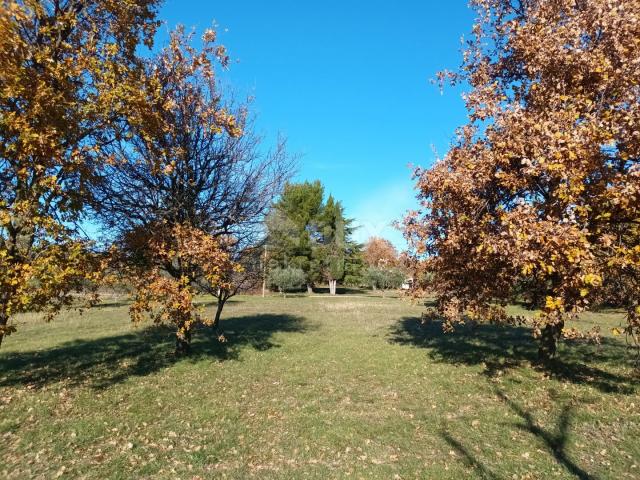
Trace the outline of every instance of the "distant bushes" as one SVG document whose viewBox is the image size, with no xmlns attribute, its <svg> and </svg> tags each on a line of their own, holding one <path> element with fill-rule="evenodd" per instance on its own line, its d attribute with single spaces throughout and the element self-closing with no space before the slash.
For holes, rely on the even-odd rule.
<svg viewBox="0 0 640 480">
<path fill-rule="evenodd" d="M 405 274 L 400 268 L 369 267 L 366 271 L 364 277 L 367 285 L 374 289 L 374 290 L 379 289 L 383 291 L 400 288 L 405 280 Z"/>
<path fill-rule="evenodd" d="M 287 292 L 298 290 L 306 283 L 306 276 L 303 270 L 299 268 L 290 267 L 282 268 L 278 267 L 271 270 L 268 280 L 270 288 L 278 291 L 284 295 L 285 297 Z"/>
</svg>

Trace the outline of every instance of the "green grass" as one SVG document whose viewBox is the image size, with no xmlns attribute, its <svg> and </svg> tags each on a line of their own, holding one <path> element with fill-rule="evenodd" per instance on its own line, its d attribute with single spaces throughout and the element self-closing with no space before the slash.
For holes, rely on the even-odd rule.
<svg viewBox="0 0 640 480">
<path fill-rule="evenodd" d="M 531 366 L 536 350 L 526 329 L 485 327 L 444 336 L 438 325 L 420 326 L 421 309 L 397 298 L 352 297 L 332 298 L 240 298 L 227 307 L 224 326 L 230 342 L 221 345 L 206 331 L 197 331 L 191 358 L 177 360 L 168 354 L 174 346 L 170 329 L 134 327 L 128 321 L 126 305 L 106 304 L 79 316 L 69 311 L 48 325 L 31 316 L 21 318 L 18 333 L 6 339 L 0 351 L 0 478 L 8 478 L 182 478 L 302 478 L 457 479 L 640 478 L 640 398 L 628 351 L 618 338 L 605 337 L 601 347 L 564 343 L 560 352 L 562 361 L 544 372 Z M 600 323 L 605 333 L 622 320 L 615 312 L 585 316 L 582 327 Z"/>
</svg>

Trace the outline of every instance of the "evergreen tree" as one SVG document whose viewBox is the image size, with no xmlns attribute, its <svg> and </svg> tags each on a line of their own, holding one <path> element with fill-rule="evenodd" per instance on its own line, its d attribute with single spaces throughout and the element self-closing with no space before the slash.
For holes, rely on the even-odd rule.
<svg viewBox="0 0 640 480">
<path fill-rule="evenodd" d="M 287 267 L 293 267 L 301 269 L 305 274 L 308 293 L 312 293 L 314 284 L 322 279 L 320 266 L 314 255 L 315 241 L 318 215 L 322 212 L 324 189 L 319 181 L 296 184 L 287 184 L 280 199 L 273 207 L 267 221 L 267 227 L 269 240 L 268 249 L 270 268 Z"/>
<path fill-rule="evenodd" d="M 335 295 L 338 281 L 344 281 L 353 286 L 361 283 L 363 266 L 362 247 L 351 239 L 354 230 L 353 221 L 345 218 L 343 206 L 331 196 L 323 203 L 324 188 L 319 181 L 287 185 L 279 201 L 275 203 L 267 221 L 267 227 L 269 239 L 268 252 L 270 269 L 293 267 L 301 269 L 305 273 L 308 292 L 312 294 L 314 285 L 324 280 L 329 283 L 331 293 Z"/>
<path fill-rule="evenodd" d="M 352 219 L 345 218 L 343 205 L 330 195 L 320 215 L 318 226 L 318 247 L 316 251 L 316 255 L 322 268 L 323 277 L 329 284 L 331 294 L 335 296 L 338 282 L 348 278 L 350 284 L 357 283 L 361 270 L 361 246 L 353 241 L 351 237 L 355 230 Z"/>
</svg>

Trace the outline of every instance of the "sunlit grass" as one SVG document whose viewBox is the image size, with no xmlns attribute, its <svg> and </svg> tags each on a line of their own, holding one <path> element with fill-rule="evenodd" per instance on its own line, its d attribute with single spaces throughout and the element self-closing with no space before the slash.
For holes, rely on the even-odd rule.
<svg viewBox="0 0 640 480">
<path fill-rule="evenodd" d="M 48 325 L 31 316 L 21 318 L 18 333 L 6 339 L 0 351 L 0 435 L 3 441 L 0 471 L 1 478 L 160 478 L 516 478 L 640 478 L 640 399 L 628 351 L 621 340 L 606 333 L 622 319 L 617 311 L 584 316 L 584 328 L 599 323 L 606 336 L 601 347 L 569 343 L 561 347 L 561 362 L 545 371 L 532 367 L 536 349 L 525 329 L 484 327 L 444 336 L 437 324 L 421 326 L 418 319 L 423 308 L 394 298 L 365 297 L 319 298 L 242 297 L 229 305 L 224 326 L 230 341 L 222 346 L 206 331 L 196 332 L 193 357 L 177 361 L 170 355 L 174 341 L 170 329 L 131 326 L 125 304 L 107 304 L 79 316 L 69 311 Z"/>
</svg>

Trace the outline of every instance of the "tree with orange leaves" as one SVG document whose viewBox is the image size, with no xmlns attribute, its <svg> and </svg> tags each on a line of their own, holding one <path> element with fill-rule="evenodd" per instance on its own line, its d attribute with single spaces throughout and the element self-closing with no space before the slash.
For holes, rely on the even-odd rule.
<svg viewBox="0 0 640 480">
<path fill-rule="evenodd" d="M 439 309 L 448 329 L 469 319 L 502 323 L 529 322 L 540 343 L 540 360 L 553 358 L 559 338 L 583 336 L 568 324 L 582 311 L 606 300 L 606 285 L 624 285 L 625 296 L 619 300 L 627 310 L 628 325 L 622 329 L 637 344 L 640 332 L 640 67 L 640 2 L 628 0 L 541 0 L 537 1 L 473 0 L 480 17 L 465 51 L 461 72 L 442 75 L 442 79 L 469 83 L 473 90 L 465 97 L 471 121 L 460 130 L 457 142 L 443 160 L 430 169 L 416 173 L 423 210 L 408 216 L 404 226 L 418 270 L 434 273 L 431 288 L 437 292 Z M 510 317 L 503 307 L 517 295 L 542 312 L 532 320 Z"/>
<path fill-rule="evenodd" d="M 130 104 L 135 102 L 140 90 L 137 82 L 140 65 L 135 50 L 143 42 L 150 46 L 157 24 L 156 17 L 157 0 L 135 0 L 124 2 L 117 0 L 0 0 L 0 340 L 16 329 L 10 323 L 11 316 L 24 311 L 46 311 L 49 317 L 71 302 L 73 291 L 81 291 L 87 280 L 95 281 L 100 260 L 91 253 L 90 245 L 81 239 L 75 226 L 80 218 L 92 184 L 101 165 L 100 147 L 119 136 L 118 126 Z"/>
<path fill-rule="evenodd" d="M 226 301 L 240 291 L 251 287 L 261 279 L 260 256 L 264 239 L 262 223 L 267 210 L 290 176 L 292 164 L 281 141 L 271 153 L 263 151 L 260 140 L 253 132 L 246 106 L 233 107 L 218 86 L 216 68 L 227 66 L 228 58 L 224 47 L 216 43 L 216 33 L 209 29 L 202 37 L 202 48 L 197 50 L 191 46 L 192 35 L 179 28 L 171 34 L 169 44 L 154 57 L 145 62 L 141 102 L 131 109 L 121 139 L 103 147 L 103 154 L 111 160 L 93 189 L 93 208 L 105 229 L 114 238 L 116 267 L 130 279 L 136 290 L 131 312 L 133 321 L 140 321 L 148 312 L 154 321 L 172 323 L 177 329 L 176 354 L 188 354 L 193 328 L 200 323 L 217 329 L 221 340 L 220 318 Z M 209 319 L 194 307 L 194 296 L 202 293 L 213 295 L 218 301 L 215 314 Z"/>
<path fill-rule="evenodd" d="M 399 261 L 399 256 L 397 250 L 390 241 L 380 237 L 370 237 L 363 249 L 365 263 L 370 267 L 378 268 L 381 267 L 394 267 L 398 265 Z"/>
<path fill-rule="evenodd" d="M 135 299 L 130 309 L 133 322 L 141 322 L 146 314 L 156 323 L 173 323 L 176 328 L 176 354 L 189 354 L 193 327 L 198 323 L 212 326 L 214 319 L 207 319 L 203 312 L 194 306 L 194 296 L 203 289 L 231 289 L 229 272 L 241 272 L 241 266 L 233 262 L 221 239 L 217 239 L 203 231 L 186 225 L 178 225 L 157 224 L 129 231 L 122 240 L 116 253 L 117 265 L 132 283 L 135 290 Z"/>
</svg>

